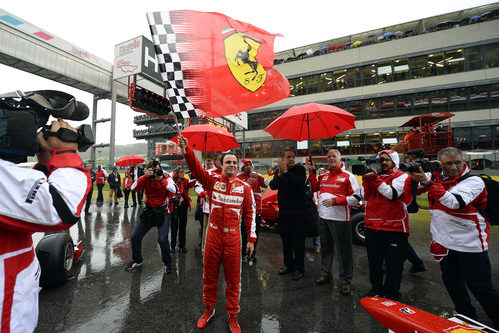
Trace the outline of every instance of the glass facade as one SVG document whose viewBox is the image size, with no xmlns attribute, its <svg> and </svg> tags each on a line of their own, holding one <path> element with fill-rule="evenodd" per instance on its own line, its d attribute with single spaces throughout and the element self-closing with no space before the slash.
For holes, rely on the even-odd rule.
<svg viewBox="0 0 499 333">
<path fill-rule="evenodd" d="M 393 82 L 462 72 L 497 67 L 499 66 L 499 42 L 494 44 L 455 49 L 413 57 L 384 61 L 378 63 L 335 70 L 312 75 L 289 79 L 291 96 L 310 94 L 333 90 L 338 90 L 363 86 Z"/>
</svg>

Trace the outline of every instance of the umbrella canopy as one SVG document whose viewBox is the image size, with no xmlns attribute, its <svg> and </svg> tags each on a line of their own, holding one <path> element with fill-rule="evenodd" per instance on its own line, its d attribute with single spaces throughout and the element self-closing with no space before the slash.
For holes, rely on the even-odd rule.
<svg viewBox="0 0 499 333">
<path fill-rule="evenodd" d="M 323 138 L 330 138 L 340 133 L 350 129 L 355 128 L 355 116 L 352 114 L 335 106 L 312 103 L 292 107 L 266 127 L 264 130 L 275 138 L 300 141 Z"/>
<path fill-rule="evenodd" d="M 116 165 L 122 167 L 133 166 L 131 165 L 139 164 L 144 162 L 144 158 L 141 157 L 136 155 L 128 155 L 121 157 L 116 161 Z"/>
<path fill-rule="evenodd" d="M 235 137 L 226 130 L 216 126 L 208 125 L 192 125 L 181 131 L 182 136 L 188 139 L 190 147 L 195 150 L 203 152 L 226 151 L 240 146 L 239 145 Z M 178 135 L 170 140 L 178 144 Z"/>
</svg>

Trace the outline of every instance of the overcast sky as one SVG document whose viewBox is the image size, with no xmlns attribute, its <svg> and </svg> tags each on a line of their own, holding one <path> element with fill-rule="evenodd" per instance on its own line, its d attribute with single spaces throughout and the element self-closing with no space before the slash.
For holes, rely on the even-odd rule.
<svg viewBox="0 0 499 333">
<path fill-rule="evenodd" d="M 367 1 L 343 1 L 319 0 L 297 1 L 260 0 L 246 1 L 207 0 L 159 1 L 153 0 L 139 1 L 135 0 L 107 1 L 103 0 L 69 1 L 65 0 L 35 1 L 2 1 L 1 8 L 42 29 L 112 63 L 114 56 L 114 45 L 118 44 L 140 35 L 151 39 L 145 12 L 185 9 L 219 12 L 238 20 L 248 22 L 272 33 L 280 33 L 285 36 L 276 39 L 275 50 L 280 51 L 313 43 L 436 15 L 492 3 L 494 1 L 464 0 L 431 0 L 407 1 L 403 0 Z M 16 90 L 24 91 L 46 89 L 62 90 L 75 96 L 92 107 L 92 95 L 0 64 L 0 93 Z M 132 117 L 138 114 L 125 105 L 117 104 L 117 121 L 116 144 L 126 144 L 140 142 L 133 138 L 131 131 L 135 128 Z M 109 142 L 109 124 L 99 124 L 97 130 L 97 143 Z M 109 101 L 99 101 L 99 118 L 109 116 L 111 105 Z M 91 123 L 90 116 L 86 123 Z"/>
</svg>

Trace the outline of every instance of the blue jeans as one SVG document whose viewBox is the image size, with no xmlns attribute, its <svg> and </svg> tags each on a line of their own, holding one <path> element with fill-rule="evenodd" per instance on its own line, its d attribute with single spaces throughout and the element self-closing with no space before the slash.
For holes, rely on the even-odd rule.
<svg viewBox="0 0 499 333">
<path fill-rule="evenodd" d="M 170 214 L 164 214 L 164 220 L 161 225 L 157 226 L 158 232 L 158 244 L 160 245 L 162 260 L 165 266 L 171 267 L 172 263 L 172 260 L 170 252 L 169 234 L 170 228 Z M 142 263 L 141 247 L 141 243 L 143 238 L 146 234 L 152 227 L 152 226 L 145 224 L 143 220 L 139 219 L 131 237 L 132 251 L 132 259 L 137 263 Z"/>
</svg>

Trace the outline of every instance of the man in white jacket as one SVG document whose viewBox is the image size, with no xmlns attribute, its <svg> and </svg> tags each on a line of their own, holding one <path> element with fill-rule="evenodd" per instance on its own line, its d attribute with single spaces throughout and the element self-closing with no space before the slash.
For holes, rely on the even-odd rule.
<svg viewBox="0 0 499 333">
<path fill-rule="evenodd" d="M 455 305 L 457 312 L 477 320 L 477 315 L 465 286 L 467 286 L 481 305 L 494 324 L 495 328 L 499 328 L 499 294 L 493 287 L 491 277 L 491 267 L 487 251 L 490 237 L 490 226 L 478 208 L 485 209 L 487 202 L 487 193 L 483 180 L 477 176 L 469 176 L 470 171 L 464 161 L 462 151 L 456 148 L 448 147 L 439 151 L 438 156 L 442 170 L 431 174 L 425 174 L 421 168 L 418 173 L 411 173 L 411 178 L 420 183 L 420 189 L 417 193 L 428 192 L 431 221 L 430 230 L 432 235 L 431 252 L 440 263 L 443 281 L 451 298 Z"/>
<path fill-rule="evenodd" d="M 31 332 L 35 329 L 38 319 L 38 289 L 40 277 L 40 267 L 33 248 L 32 233 L 42 231 L 55 231 L 69 228 L 77 222 L 92 182 L 89 171 L 82 166 L 82 161 L 77 153 L 78 143 L 64 142 L 52 135 L 46 142 L 41 133 L 38 138 L 42 151 L 37 153 L 38 163 L 34 170 L 20 168 L 7 160 L 0 158 L 0 231 L 0 308 L 1 320 L 0 329 L 1 333 L 16 332 Z M 77 131 L 62 120 L 52 122 L 51 131 L 56 132 L 61 128 Z"/>
</svg>

